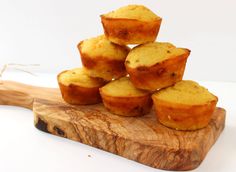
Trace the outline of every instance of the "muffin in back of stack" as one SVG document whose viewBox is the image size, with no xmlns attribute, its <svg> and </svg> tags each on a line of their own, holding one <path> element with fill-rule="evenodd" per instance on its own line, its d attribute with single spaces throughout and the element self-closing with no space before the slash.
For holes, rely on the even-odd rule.
<svg viewBox="0 0 236 172">
<path fill-rule="evenodd" d="M 80 42 L 77 47 L 78 47 L 80 54 L 82 63 L 87 72 L 88 75 L 92 77 L 98 77 L 103 79 L 107 81 L 111 81 L 112 79 L 116 79 L 126 75 L 127 74 L 125 69 L 124 62 L 130 50 L 131 49 L 127 46 L 123 45 L 118 45 L 111 42 L 103 35 L 96 37 L 85 40 Z"/>
</svg>

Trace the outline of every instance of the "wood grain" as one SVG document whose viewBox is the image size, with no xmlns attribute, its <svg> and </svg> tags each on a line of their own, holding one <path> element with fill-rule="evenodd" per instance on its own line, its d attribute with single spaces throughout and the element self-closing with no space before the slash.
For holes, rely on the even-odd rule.
<svg viewBox="0 0 236 172">
<path fill-rule="evenodd" d="M 111 114 L 106 110 L 102 104 L 86 106 L 74 106 L 64 103 L 58 90 L 49 88 L 35 87 L 7 81 L 0 85 L 0 104 L 15 105 L 29 108 L 33 108 L 34 114 L 34 122 L 36 127 L 42 131 L 77 141 L 121 156 L 158 169 L 173 170 L 191 170 L 198 167 L 210 149 L 217 139 L 224 128 L 225 120 L 225 110 L 221 108 L 216 108 L 212 119 L 207 127 L 203 129 L 191 132 L 172 130 L 158 123 L 154 114 L 153 110 L 147 115 L 140 117 L 123 117 Z"/>
<path fill-rule="evenodd" d="M 59 89 L 51 88 L 40 87 L 28 85 L 12 81 L 1 81 L 0 86 L 0 104 L 3 105 L 11 105 L 23 107 L 30 109 L 33 109 L 33 105 L 34 99 L 40 98 L 42 99 L 56 101 L 62 101 L 61 95 Z"/>
</svg>

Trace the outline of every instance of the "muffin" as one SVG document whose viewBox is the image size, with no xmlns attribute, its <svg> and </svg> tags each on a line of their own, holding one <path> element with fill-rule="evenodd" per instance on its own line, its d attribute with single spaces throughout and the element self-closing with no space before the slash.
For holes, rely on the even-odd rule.
<svg viewBox="0 0 236 172">
<path fill-rule="evenodd" d="M 99 88 L 107 83 L 103 80 L 99 78 L 92 78 L 85 74 L 85 73 L 84 69 L 80 68 L 76 68 L 76 69 L 69 70 L 61 72 L 57 77 L 58 82 L 61 92 L 63 98 L 67 103 L 77 105 L 82 105 L 95 104 L 101 102 L 101 96 L 100 98 Z"/>
<path fill-rule="evenodd" d="M 210 120 L 215 109 L 218 98 L 207 90 L 207 89 L 201 86 L 197 83 L 193 81 L 186 80 L 185 82 L 184 80 L 175 84 L 174 86 L 163 89 L 152 95 L 152 97 L 157 117 L 160 122 L 161 123 L 166 126 L 178 130 L 194 130 L 203 128 L 207 126 Z"/>
<path fill-rule="evenodd" d="M 125 69 L 124 62 L 128 53 L 130 50 L 130 48 L 126 46 L 122 46 L 112 43 L 103 35 L 97 37 L 85 40 L 80 42 L 77 47 L 78 47 L 81 57 L 82 63 L 87 72 L 88 75 L 92 77 L 97 77 L 102 78 L 105 80 L 109 81 L 126 75 L 126 71 Z"/>
<path fill-rule="evenodd" d="M 110 111 L 115 114 L 123 116 L 140 116 L 145 114 L 149 112 L 152 105 L 151 95 L 148 91 L 140 90 L 134 87 L 128 77 L 122 77 L 121 79 L 115 80 L 100 88 L 100 92 L 103 102 L 104 106 Z"/>
<path fill-rule="evenodd" d="M 134 86 L 140 89 L 151 90 L 151 91 L 162 88 L 170 86 L 177 82 L 181 80 L 183 76 L 187 59 L 190 53 L 190 50 L 183 48 L 176 48 L 173 44 L 169 43 L 155 42 L 153 43 L 149 43 L 137 46 L 131 50 L 126 59 L 125 64 L 127 71 Z"/>
<path fill-rule="evenodd" d="M 110 41 L 120 45 L 135 44 L 141 44 L 155 41 L 159 31 L 162 19 L 150 10 L 144 6 L 142 5 L 129 5 L 120 8 L 116 10 L 103 15 L 101 15 L 101 20 L 104 30 L 104 32 L 106 36 Z"/>
</svg>

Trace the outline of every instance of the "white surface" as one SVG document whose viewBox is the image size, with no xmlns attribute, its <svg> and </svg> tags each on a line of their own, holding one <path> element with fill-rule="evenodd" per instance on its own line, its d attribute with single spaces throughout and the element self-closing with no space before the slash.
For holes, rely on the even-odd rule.
<svg viewBox="0 0 236 172">
<path fill-rule="evenodd" d="M 88 172 L 92 171 L 115 172 L 127 171 L 128 172 L 135 172 L 140 171 L 144 172 L 161 171 L 126 159 L 80 143 L 41 132 L 34 127 L 33 122 L 33 113 L 29 110 L 21 108 L 9 106 L 0 106 L 0 129 L 1 133 L 0 150 L 0 172 L 32 172 L 54 172 L 77 171 Z M 227 110 L 226 125 L 225 129 L 200 166 L 194 171 L 199 172 L 231 172 L 235 171 L 236 167 L 235 161 L 236 157 L 236 151 L 235 147 L 236 143 L 236 139 L 235 135 L 236 131 L 236 109 L 235 105 L 236 89 L 236 83 L 210 82 L 199 82 L 219 97 L 218 106 L 224 107 Z M 35 77 L 20 73 L 6 73 L 5 78 L 30 84 L 45 86 L 57 87 L 56 78 L 55 74 L 48 75 L 39 73 L 37 77 Z"/>
<path fill-rule="evenodd" d="M 236 55 L 235 47 L 236 33 L 236 0 L 180 0 L 176 1 L 170 0 L 133 0 L 119 1 L 101 0 L 97 1 L 91 0 L 72 0 L 68 1 L 56 0 L 0 0 L 0 65 L 7 63 L 38 63 L 42 66 L 36 70 L 43 72 L 57 72 L 81 65 L 79 53 L 76 48 L 77 43 L 82 40 L 103 33 L 99 15 L 110 11 L 124 5 L 132 3 L 145 5 L 162 17 L 163 21 L 158 38 L 159 41 L 168 41 L 172 42 L 178 46 L 186 47 L 192 50 L 191 55 L 188 61 L 186 70 L 185 77 L 197 80 L 236 81 L 235 73 Z"/>
</svg>

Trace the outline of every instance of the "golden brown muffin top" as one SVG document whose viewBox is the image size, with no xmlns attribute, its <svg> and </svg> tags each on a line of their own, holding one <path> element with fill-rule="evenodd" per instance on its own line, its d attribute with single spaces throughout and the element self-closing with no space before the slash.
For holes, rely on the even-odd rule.
<svg viewBox="0 0 236 172">
<path fill-rule="evenodd" d="M 196 82 L 189 80 L 183 80 L 177 83 L 173 86 L 163 89 L 154 94 L 153 97 L 159 100 L 161 100 L 167 102 L 180 104 L 195 105 L 199 105 L 208 103 L 217 99 L 218 98 L 211 93 L 205 88 L 201 86 Z"/>
<path fill-rule="evenodd" d="M 80 86 L 90 88 L 96 87 L 100 87 L 100 86 L 104 85 L 104 81 L 103 80 L 99 78 L 95 78 L 89 77 L 86 73 L 86 71 L 82 68 L 74 68 L 76 69 L 69 70 L 63 73 L 59 76 L 59 82 L 63 84 L 64 85 L 69 86 L 70 84 L 74 84 Z"/>
<path fill-rule="evenodd" d="M 102 92 L 107 95 L 109 96 L 120 97 L 133 97 L 144 96 L 149 94 L 149 92 L 135 88 L 128 77 L 123 77 L 117 80 L 112 81 L 101 88 Z"/>
<path fill-rule="evenodd" d="M 161 18 L 154 13 L 149 9 L 146 7 L 142 5 L 127 5 L 129 6 L 125 6 L 113 11 L 106 14 L 103 16 L 110 18 L 115 18 L 130 19 L 134 19 L 142 21 L 149 21 L 160 20 Z"/>
<path fill-rule="evenodd" d="M 129 67 L 134 68 L 140 66 L 150 66 L 155 65 L 155 64 L 170 58 L 182 55 L 186 53 L 187 49 L 180 48 L 176 48 L 173 44 L 164 42 L 154 42 L 152 43 L 148 43 L 134 47 L 127 56 L 126 63 Z"/>
<path fill-rule="evenodd" d="M 108 40 L 105 36 L 106 35 L 100 35 L 100 36 L 84 40 L 83 42 L 79 44 L 80 48 L 80 52 L 81 51 L 91 57 L 91 58 L 96 57 L 103 57 L 111 59 L 122 60 L 124 60 L 126 57 L 129 51 L 129 48 L 126 46 L 121 46 L 113 43 Z"/>
</svg>

